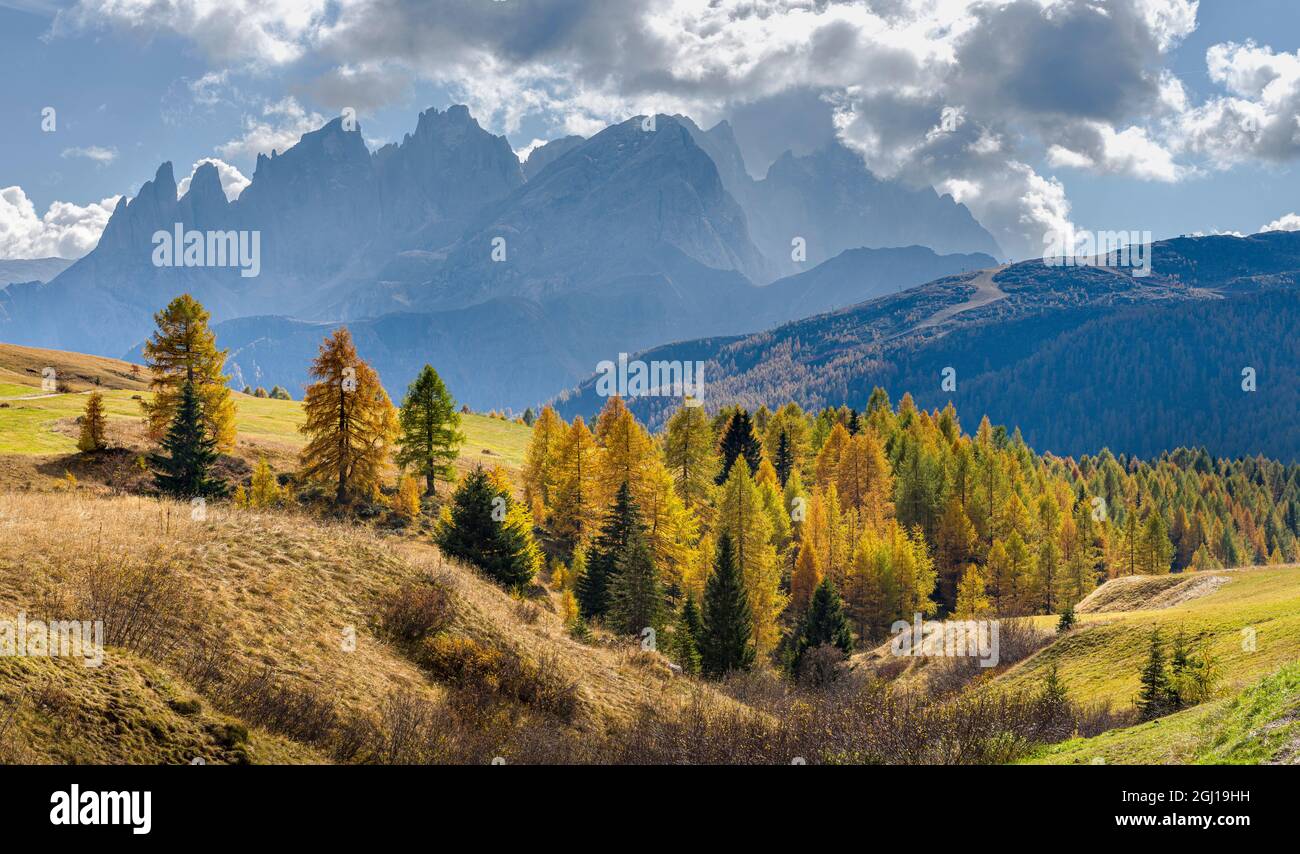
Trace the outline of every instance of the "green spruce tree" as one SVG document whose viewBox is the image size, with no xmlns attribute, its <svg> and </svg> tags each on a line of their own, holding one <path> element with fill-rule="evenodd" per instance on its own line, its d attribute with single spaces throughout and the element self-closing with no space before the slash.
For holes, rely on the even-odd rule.
<svg viewBox="0 0 1300 854">
<path fill-rule="evenodd" d="M 749 413 L 743 409 L 738 409 L 727 424 L 719 449 L 722 457 L 722 467 L 715 479 L 716 484 L 722 485 L 726 480 L 738 456 L 744 458 L 752 475 L 756 473 L 761 462 L 761 446 L 755 435 Z"/>
<path fill-rule="evenodd" d="M 481 467 L 476 467 L 465 479 L 453 494 L 451 504 L 440 521 L 434 535 L 435 542 L 447 556 L 463 560 L 481 569 L 507 588 L 520 589 L 534 577 L 540 560 L 539 552 L 533 538 L 527 515 L 514 506 L 511 497 L 498 489 Z"/>
<path fill-rule="evenodd" d="M 696 675 L 700 672 L 701 658 L 699 646 L 703 631 L 699 609 L 693 596 L 687 596 L 677 620 L 668 651 L 669 657 L 682 667 L 685 672 Z"/>
<path fill-rule="evenodd" d="M 210 435 L 204 422 L 202 403 L 192 379 L 187 377 L 182 387 L 175 414 L 161 443 L 161 452 L 150 455 L 156 484 L 161 491 L 172 496 L 188 498 L 222 496 L 226 491 L 226 485 L 211 474 L 217 458 L 216 442 Z"/>
<path fill-rule="evenodd" d="M 853 651 L 853 641 L 843 609 L 842 602 L 830 578 L 826 576 L 816 589 L 799 628 L 794 653 L 794 666 L 797 671 L 805 653 L 821 645 L 833 645 L 847 655 Z"/>
<path fill-rule="evenodd" d="M 782 488 L 785 488 L 794 466 L 794 458 L 787 432 L 783 430 L 779 436 L 773 464 Z"/>
<path fill-rule="evenodd" d="M 714 568 L 706 584 L 703 605 L 703 629 L 700 646 L 702 671 L 707 675 L 720 676 L 735 670 L 745 670 L 752 666 L 755 658 L 755 651 L 752 641 L 752 618 L 741 574 L 736 564 L 731 536 L 724 532 L 719 538 Z"/>
<path fill-rule="evenodd" d="M 632 498 L 629 484 L 625 481 L 617 492 L 614 505 L 608 514 L 596 539 L 589 550 L 586 570 L 578 580 L 576 592 L 582 616 L 587 619 L 603 617 L 608 613 L 611 602 L 612 587 L 629 544 L 635 538 L 640 536 L 643 530 L 639 512 Z"/>
<path fill-rule="evenodd" d="M 1148 659 L 1141 673 L 1140 682 L 1141 688 L 1135 703 L 1143 722 L 1163 716 L 1173 710 L 1174 704 L 1168 674 L 1166 670 L 1163 645 L 1159 629 L 1154 629 L 1151 635 Z"/>
<path fill-rule="evenodd" d="M 612 627 L 623 633 L 636 635 L 649 628 L 657 632 L 662 628 L 663 595 L 653 557 L 644 536 L 638 532 L 631 538 L 619 559 L 619 565 L 610 589 L 610 615 Z"/>
</svg>

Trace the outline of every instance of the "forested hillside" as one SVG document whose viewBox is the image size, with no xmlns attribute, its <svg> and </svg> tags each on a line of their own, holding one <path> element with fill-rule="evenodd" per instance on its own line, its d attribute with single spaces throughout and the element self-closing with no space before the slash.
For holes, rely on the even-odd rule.
<svg viewBox="0 0 1300 854">
<path fill-rule="evenodd" d="M 1184 445 L 1204 447 L 1215 456 L 1234 457 L 1256 453 L 1290 462 L 1300 460 L 1300 432 L 1277 428 L 1277 418 L 1300 413 L 1300 346 L 1291 332 L 1300 320 L 1296 252 L 1300 239 L 1295 233 L 1268 233 L 1245 238 L 1178 239 L 1154 244 L 1153 274 L 1137 278 L 1122 270 L 1093 267 L 1050 267 L 1034 260 L 974 276 L 954 276 L 896 294 L 743 337 L 681 342 L 637 354 L 645 362 L 686 358 L 704 361 L 706 406 L 778 406 L 791 399 L 810 409 L 846 404 L 862 409 L 876 386 L 896 397 L 909 392 L 920 407 L 937 408 L 952 402 L 969 419 L 986 415 L 995 423 L 1015 424 L 1034 450 L 1077 456 L 1104 448 L 1148 458 Z M 556 399 L 564 415 L 589 414 L 602 405 L 591 380 Z M 630 404 L 647 423 L 662 425 L 676 401 L 668 397 L 647 397 Z"/>
<path fill-rule="evenodd" d="M 982 420 L 973 435 L 963 431 L 953 407 L 925 412 L 906 395 L 895 408 L 878 388 L 860 413 L 844 407 L 811 414 L 790 403 L 776 411 L 726 409 L 710 419 L 701 407 L 681 406 L 658 437 L 649 435 L 619 398 L 610 398 L 591 431 L 579 415 L 568 425 L 547 408 L 535 423 L 523 479 L 535 520 L 543 526 L 571 578 L 582 615 L 634 633 L 644 625 L 689 624 L 700 602 L 708 603 L 724 550 L 733 555 L 747 599 L 752 647 L 758 655 L 797 656 L 809 608 L 824 580 L 841 597 L 859 644 L 883 637 L 894 620 L 912 620 L 914 613 L 1008 616 L 1057 613 L 1074 605 L 1108 577 L 1296 561 L 1300 511 L 1300 467 L 1251 458 L 1234 461 L 1213 458 L 1202 450 L 1177 450 L 1150 462 L 1104 452 L 1076 459 L 1034 453 L 1019 434 Z M 630 547 L 628 531 L 643 529 L 656 581 L 615 596 Z M 629 621 L 627 596 L 640 597 L 632 613 L 657 615 L 658 623 Z"/>
</svg>

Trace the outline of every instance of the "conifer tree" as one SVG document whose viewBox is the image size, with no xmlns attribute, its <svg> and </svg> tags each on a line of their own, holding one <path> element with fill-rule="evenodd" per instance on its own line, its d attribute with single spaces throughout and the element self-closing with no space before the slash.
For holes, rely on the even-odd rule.
<svg viewBox="0 0 1300 854">
<path fill-rule="evenodd" d="M 499 487 L 479 465 L 464 480 L 453 493 L 452 500 L 444 509 L 434 534 L 434 540 L 447 556 L 465 561 L 481 569 L 507 589 L 521 589 L 534 577 L 540 564 L 540 553 L 532 536 L 532 521 L 526 510 Z"/>
<path fill-rule="evenodd" d="M 1142 528 L 1138 546 L 1138 551 L 1140 564 L 1139 571 L 1146 575 L 1169 574 L 1174 551 L 1163 515 L 1158 508 L 1152 508 Z"/>
<path fill-rule="evenodd" d="M 283 492 L 269 464 L 264 457 L 260 457 L 251 479 L 251 487 L 247 500 L 248 505 L 255 508 L 264 508 L 274 506 L 280 503 L 283 498 Z"/>
<path fill-rule="evenodd" d="M 214 335 L 208 327 L 209 313 L 187 293 L 173 299 L 162 311 L 154 315 L 157 326 L 155 333 L 144 345 L 143 356 L 152 376 L 150 387 L 153 393 L 152 400 L 141 400 L 141 407 L 146 417 L 147 435 L 156 440 L 162 437 L 172 423 L 186 380 L 193 381 L 204 417 L 204 424 L 219 454 L 233 449 L 235 441 L 235 404 L 227 385 L 228 377 L 223 374 L 226 352 L 217 350 Z"/>
<path fill-rule="evenodd" d="M 797 671 L 805 652 L 822 645 L 831 645 L 839 648 L 846 656 L 853 651 L 853 641 L 838 593 L 829 579 L 823 579 L 817 588 L 799 627 L 794 652 L 794 666 Z"/>
<path fill-rule="evenodd" d="M 628 484 L 635 501 L 644 506 L 652 474 L 652 464 L 657 460 L 653 440 L 627 408 L 621 397 L 609 398 L 596 423 L 595 436 L 602 449 L 597 465 L 598 492 L 602 503 L 610 502 L 624 483 Z"/>
<path fill-rule="evenodd" d="M 305 480 L 336 485 L 335 504 L 343 504 L 357 497 L 370 498 L 377 494 L 382 470 L 386 464 L 389 447 L 397 430 L 396 413 L 374 370 L 359 358 L 347 328 L 340 327 L 320 345 L 319 354 L 309 371 L 316 381 L 308 387 L 304 399 L 305 422 L 299 430 L 309 438 L 300 455 L 300 475 Z"/>
<path fill-rule="evenodd" d="M 186 380 L 181 389 L 181 397 L 172 422 L 160 445 L 160 452 L 152 455 L 151 461 L 155 474 L 155 482 L 161 491 L 172 496 L 186 498 L 222 496 L 226 491 L 225 484 L 211 474 L 217 459 L 214 440 L 209 434 L 203 420 L 202 404 L 194 382 Z"/>
<path fill-rule="evenodd" d="M 403 468 L 410 467 L 425 480 L 425 495 L 434 495 L 436 482 L 439 478 L 450 483 L 454 478 L 454 463 L 459 447 L 466 438 L 459 432 L 460 418 L 455 402 L 439 375 L 430 365 L 426 364 L 416 379 L 409 385 L 399 413 L 399 432 L 396 438 L 398 449 L 394 460 Z"/>
<path fill-rule="evenodd" d="M 699 609 L 693 595 L 688 595 L 679 614 L 673 634 L 670 640 L 669 656 L 687 673 L 696 674 L 700 673 L 701 659 L 699 646 L 703 631 Z"/>
<path fill-rule="evenodd" d="M 548 524 L 554 492 L 557 486 L 558 466 L 561 449 L 568 427 L 549 404 L 540 413 L 531 423 L 532 430 L 526 453 L 522 478 L 526 500 L 536 521 L 540 524 Z"/>
<path fill-rule="evenodd" d="M 712 428 L 702 407 L 682 405 L 667 422 L 664 444 L 665 462 L 672 476 L 675 490 L 688 509 L 707 522 L 707 512 L 714 488 L 714 480 L 720 464 Z"/>
<path fill-rule="evenodd" d="M 752 638 L 752 626 L 748 602 L 740 572 L 736 564 L 730 536 L 725 532 L 719 537 L 714 569 L 706 584 L 702 612 L 702 633 L 700 648 L 702 670 L 706 675 L 720 676 L 732 671 L 749 669 L 754 662 L 755 654 Z"/>
<path fill-rule="evenodd" d="M 778 617 L 785 605 L 785 599 L 780 590 L 780 569 L 772 542 L 772 530 L 770 516 L 764 506 L 761 493 L 755 484 L 743 457 L 737 457 L 722 492 L 717 517 L 717 529 L 729 534 L 734 553 L 734 558 L 748 596 L 756 654 L 765 655 L 775 648 L 779 640 Z"/>
<path fill-rule="evenodd" d="M 840 460 L 852 439 L 844 425 L 836 422 L 831 428 L 828 436 L 818 452 L 815 464 L 816 485 L 824 490 L 838 483 Z"/>
<path fill-rule="evenodd" d="M 788 432 L 782 431 L 779 436 L 774 457 L 774 465 L 781 487 L 784 489 L 794 468 L 794 460 L 790 445 Z"/>
<path fill-rule="evenodd" d="M 553 532 L 570 551 L 584 544 L 594 535 L 601 520 L 601 506 L 598 491 L 597 468 L 601 451 L 581 416 L 577 416 L 566 432 L 556 462 L 554 499 L 550 508 Z"/>
<path fill-rule="evenodd" d="M 421 490 L 418 481 L 410 475 L 404 473 L 399 478 L 396 491 L 393 496 L 392 505 L 395 512 L 408 524 L 412 524 L 419 518 L 421 511 Z"/>
<path fill-rule="evenodd" d="M 879 528 L 886 519 L 894 516 L 894 478 L 881 444 L 872 431 L 863 431 L 852 437 L 843 447 L 837 467 L 837 490 L 846 506 L 854 509 L 863 523 Z"/>
<path fill-rule="evenodd" d="M 737 459 L 744 458 L 751 476 L 756 474 L 762 458 L 762 449 L 754 433 L 750 415 L 745 409 L 739 409 L 728 423 L 720 443 L 721 467 L 715 479 L 716 485 L 721 485 L 727 480 Z"/>
<path fill-rule="evenodd" d="M 976 531 L 955 494 L 948 499 L 935 532 L 935 560 L 939 578 L 938 593 L 941 602 L 950 608 L 955 607 L 957 599 L 957 588 L 962 576 L 974 557 L 978 539 Z"/>
<path fill-rule="evenodd" d="M 778 410 L 769 420 L 763 439 L 763 446 L 766 454 L 778 468 L 779 476 L 781 471 L 778 461 L 780 454 L 781 436 L 784 435 L 789 459 L 789 469 L 785 473 L 782 485 L 787 485 L 791 472 L 802 471 L 808 460 L 811 438 L 811 430 L 807 416 L 796 403 L 790 402 Z"/>
<path fill-rule="evenodd" d="M 614 582 L 627 558 L 630 544 L 643 538 L 644 532 L 639 511 L 632 498 L 629 485 L 625 482 L 618 490 L 613 504 L 588 554 L 586 570 L 578 580 L 576 592 L 583 617 L 589 619 L 605 616 L 610 609 Z"/>
<path fill-rule="evenodd" d="M 107 446 L 105 436 L 106 418 L 103 406 L 103 396 L 98 392 L 93 392 L 89 397 L 83 416 L 77 447 L 82 452 L 91 452 L 101 450 Z"/>
<path fill-rule="evenodd" d="M 1135 703 L 1141 718 L 1145 721 L 1160 717 L 1174 710 L 1174 705 L 1168 674 L 1166 670 L 1163 646 L 1158 627 L 1152 631 L 1147 662 L 1142 671 L 1140 679 L 1141 688 Z"/>
<path fill-rule="evenodd" d="M 796 613 L 802 613 L 808 606 L 815 591 L 823 581 L 823 574 L 819 565 L 815 549 L 811 543 L 805 542 L 800 544 L 791 579 L 791 605 Z"/>
<path fill-rule="evenodd" d="M 986 594 L 986 587 L 983 574 L 979 567 L 970 563 L 963 571 L 956 588 L 955 615 L 958 619 L 972 619 L 987 613 L 991 609 L 991 604 Z"/>
<path fill-rule="evenodd" d="M 658 632 L 662 627 L 663 595 L 653 557 L 644 536 L 638 534 L 633 536 L 619 557 L 619 564 L 611 585 L 610 596 L 610 620 L 613 627 L 624 634 L 638 634 L 648 627 Z"/>
</svg>

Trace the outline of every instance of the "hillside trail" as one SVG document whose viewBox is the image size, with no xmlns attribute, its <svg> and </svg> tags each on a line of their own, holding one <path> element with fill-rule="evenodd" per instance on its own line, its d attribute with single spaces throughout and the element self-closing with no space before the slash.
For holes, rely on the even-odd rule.
<svg viewBox="0 0 1300 854">
<path fill-rule="evenodd" d="M 966 302 L 940 310 L 916 326 L 916 330 L 925 329 L 938 325 L 959 314 L 988 305 L 1006 298 L 1007 294 L 994 282 L 994 277 L 1008 266 L 1003 265 L 980 272 L 970 283 L 977 289 Z"/>
</svg>

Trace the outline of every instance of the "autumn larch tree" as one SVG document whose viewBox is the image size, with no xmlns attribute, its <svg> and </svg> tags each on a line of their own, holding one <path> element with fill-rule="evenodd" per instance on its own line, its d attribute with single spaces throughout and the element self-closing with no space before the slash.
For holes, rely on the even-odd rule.
<svg viewBox="0 0 1300 854">
<path fill-rule="evenodd" d="M 103 396 L 98 392 L 94 392 L 89 396 L 83 417 L 77 447 L 81 452 L 91 452 L 101 450 L 106 447 L 105 431 L 106 419 L 103 406 Z"/>
<path fill-rule="evenodd" d="M 686 507 L 706 522 L 719 462 L 715 439 L 710 422 L 702 407 L 682 405 L 667 422 L 664 444 L 665 462 L 673 478 L 674 487 Z"/>
<path fill-rule="evenodd" d="M 347 327 L 339 327 L 322 345 L 309 374 L 318 381 L 308 386 L 304 400 L 305 422 L 299 430 L 309 438 L 300 455 L 300 475 L 306 480 L 336 485 L 335 502 L 343 505 L 356 497 L 370 498 L 376 494 L 390 445 L 397 431 L 396 412 L 375 371 L 358 357 Z"/>
<path fill-rule="evenodd" d="M 442 380 L 432 366 L 426 364 L 416 379 L 409 386 L 399 413 L 400 430 L 396 440 L 398 450 L 395 459 L 399 466 L 413 468 L 416 473 L 425 479 L 425 495 L 433 495 L 438 478 L 448 482 L 454 479 L 454 464 L 458 448 L 466 438 L 459 432 L 460 418 L 455 402 Z"/>
<path fill-rule="evenodd" d="M 561 449 L 568 427 L 549 404 L 540 413 L 531 423 L 531 435 L 526 451 L 522 478 L 525 496 L 535 520 L 542 525 L 548 524 L 554 493 L 557 486 L 558 465 Z"/>
<path fill-rule="evenodd" d="M 144 344 L 143 356 L 152 374 L 151 387 L 153 399 L 140 401 L 146 418 L 147 434 L 154 440 L 160 439 L 170 426 L 180 400 L 182 387 L 187 379 L 193 382 L 204 416 L 204 424 L 219 454 L 233 449 L 235 441 L 235 405 L 223 371 L 227 352 L 217 350 L 214 335 L 208 327 L 209 313 L 187 293 L 172 300 L 165 309 L 155 314 L 157 328 L 153 336 Z"/>
<path fill-rule="evenodd" d="M 602 451 L 580 416 L 576 416 L 563 437 L 555 464 L 555 479 L 554 498 L 550 505 L 552 531 L 570 553 L 587 542 L 595 533 L 601 521 L 597 474 L 599 461 Z"/>
<path fill-rule="evenodd" d="M 787 601 L 780 590 L 780 568 L 772 541 L 772 526 L 770 517 L 763 504 L 761 492 L 753 480 L 743 457 L 737 456 L 722 492 L 717 515 L 717 530 L 728 532 L 734 551 L 734 560 L 743 580 L 743 585 L 749 598 L 749 607 L 753 628 L 756 654 L 765 655 L 777 646 L 780 633 L 777 620 Z"/>
<path fill-rule="evenodd" d="M 735 670 L 745 670 L 752 666 L 755 656 L 752 638 L 752 625 L 747 597 L 739 569 L 736 565 L 730 536 L 724 532 L 719 538 L 714 568 L 706 584 L 704 597 L 702 620 L 703 624 L 700 648 L 702 670 L 706 675 L 719 676 Z"/>
</svg>

